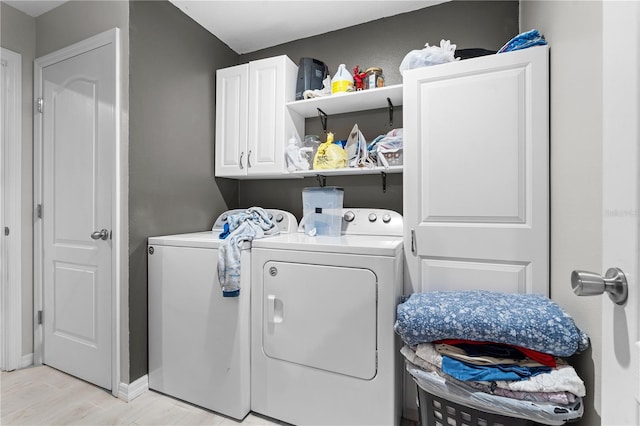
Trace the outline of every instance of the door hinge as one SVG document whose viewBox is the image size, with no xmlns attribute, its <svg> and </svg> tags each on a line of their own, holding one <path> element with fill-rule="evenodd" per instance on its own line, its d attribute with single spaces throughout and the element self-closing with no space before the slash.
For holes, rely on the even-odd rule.
<svg viewBox="0 0 640 426">
<path fill-rule="evenodd" d="M 416 245 L 415 230 L 413 229 L 411 229 L 411 250 L 412 254 L 416 254 Z"/>
<path fill-rule="evenodd" d="M 36 214 L 38 218 L 42 218 L 42 204 L 38 204 L 36 210 Z"/>
<path fill-rule="evenodd" d="M 39 113 L 43 113 L 43 105 L 44 103 L 43 98 L 37 98 L 36 103 L 37 110 Z"/>
<path fill-rule="evenodd" d="M 43 322 L 43 311 L 41 310 L 40 309 L 37 313 L 37 324 L 41 325 Z"/>
<path fill-rule="evenodd" d="M 9 236 L 10 232 L 10 231 L 9 227 L 5 227 L 4 230 L 4 234 L 5 236 Z"/>
</svg>

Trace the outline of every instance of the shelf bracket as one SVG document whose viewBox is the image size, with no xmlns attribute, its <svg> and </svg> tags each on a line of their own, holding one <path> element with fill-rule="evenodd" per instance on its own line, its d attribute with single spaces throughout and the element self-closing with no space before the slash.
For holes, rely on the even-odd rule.
<svg viewBox="0 0 640 426">
<path fill-rule="evenodd" d="M 389 114 L 389 125 L 392 126 L 393 126 L 393 117 L 394 107 L 389 97 L 387 97 L 388 106 Z"/>
<path fill-rule="evenodd" d="M 326 176 L 318 174 L 316 176 L 318 183 L 319 186 L 321 187 L 325 187 L 326 185 Z"/>
<path fill-rule="evenodd" d="M 387 173 L 383 171 L 381 173 L 382 181 L 382 185 L 383 193 L 386 193 L 387 185 Z"/>
<path fill-rule="evenodd" d="M 318 115 L 320 118 L 324 133 L 327 133 L 327 123 L 328 117 L 326 113 L 319 108 L 317 108 L 318 114 Z"/>
</svg>

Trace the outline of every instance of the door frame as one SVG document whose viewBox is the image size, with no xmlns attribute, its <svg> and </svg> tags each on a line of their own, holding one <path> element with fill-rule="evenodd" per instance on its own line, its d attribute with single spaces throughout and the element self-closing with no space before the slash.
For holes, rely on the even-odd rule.
<svg viewBox="0 0 640 426">
<path fill-rule="evenodd" d="M 21 367 L 22 349 L 22 253 L 21 211 L 22 201 L 21 193 L 22 135 L 22 55 L 1 47 L 0 59 L 4 77 L 0 84 L 4 86 L 2 103 L 0 101 L 0 114 L 2 118 L 2 144 L 0 156 L 2 163 L 2 185 L 0 217 L 4 226 L 10 228 L 9 238 L 2 237 L 1 261 L 3 266 L 0 276 L 0 310 L 1 314 L 0 357 L 0 369 L 10 371 Z"/>
<path fill-rule="evenodd" d="M 640 387 L 637 380 L 640 369 L 640 293 L 638 289 L 640 267 L 637 255 L 640 244 L 640 227 L 637 220 L 640 215 L 640 161 L 638 113 L 640 113 L 640 79 L 638 75 L 640 68 L 640 29 L 640 4 L 636 2 L 603 1 L 603 44 L 602 68 L 603 148 L 602 167 L 603 171 L 602 264 L 605 268 L 618 267 L 623 270 L 628 282 L 628 300 L 621 306 L 615 304 L 606 296 L 602 296 L 601 379 L 601 417 L 603 425 L 637 425 L 640 420 Z"/>
<path fill-rule="evenodd" d="M 113 221 L 112 226 L 113 251 L 112 262 L 112 316 L 111 391 L 114 396 L 118 396 L 121 373 L 120 350 L 121 302 L 123 261 L 126 255 L 127 244 L 123 230 L 123 225 L 126 221 L 124 181 L 121 124 L 121 108 L 122 82 L 120 33 L 118 28 L 114 28 L 36 59 L 34 63 L 34 206 L 36 211 L 43 201 L 43 119 L 37 108 L 37 100 L 43 94 L 43 68 L 109 44 L 114 44 L 115 48 L 116 91 L 115 102 L 116 112 L 113 175 L 111 196 Z M 43 225 L 36 213 L 34 224 L 34 365 L 43 364 L 44 342 L 44 332 L 42 324 L 38 324 L 38 311 L 43 310 L 44 294 L 43 263 L 44 259 L 43 244 Z"/>
</svg>

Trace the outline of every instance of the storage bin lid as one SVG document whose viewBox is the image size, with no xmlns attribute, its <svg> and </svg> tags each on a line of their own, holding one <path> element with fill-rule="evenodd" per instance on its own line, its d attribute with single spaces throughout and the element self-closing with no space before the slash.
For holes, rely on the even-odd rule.
<svg viewBox="0 0 640 426">
<path fill-rule="evenodd" d="M 308 187 L 303 189 L 303 192 L 324 192 L 339 191 L 344 192 L 344 190 L 342 187 L 332 186 L 327 186 L 323 187 Z"/>
</svg>

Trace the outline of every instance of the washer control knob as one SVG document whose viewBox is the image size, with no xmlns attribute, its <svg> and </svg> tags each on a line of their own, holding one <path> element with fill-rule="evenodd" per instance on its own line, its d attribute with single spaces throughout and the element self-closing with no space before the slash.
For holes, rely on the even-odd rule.
<svg viewBox="0 0 640 426">
<path fill-rule="evenodd" d="M 377 219 L 377 215 L 374 213 L 370 213 L 368 216 L 368 220 L 371 222 L 375 222 Z"/>
<path fill-rule="evenodd" d="M 387 213 L 387 214 L 384 215 L 382 219 L 384 223 L 389 223 L 391 220 L 391 215 Z"/>
<path fill-rule="evenodd" d="M 273 219 L 273 215 L 274 214 L 270 213 L 268 215 L 269 220 L 272 220 Z"/>
<path fill-rule="evenodd" d="M 355 213 L 352 211 L 348 211 L 344 213 L 343 219 L 347 222 L 352 222 L 355 218 Z"/>
<path fill-rule="evenodd" d="M 284 215 L 281 213 L 279 213 L 276 217 L 276 222 L 278 222 L 278 223 L 283 221 L 284 219 Z"/>
</svg>

